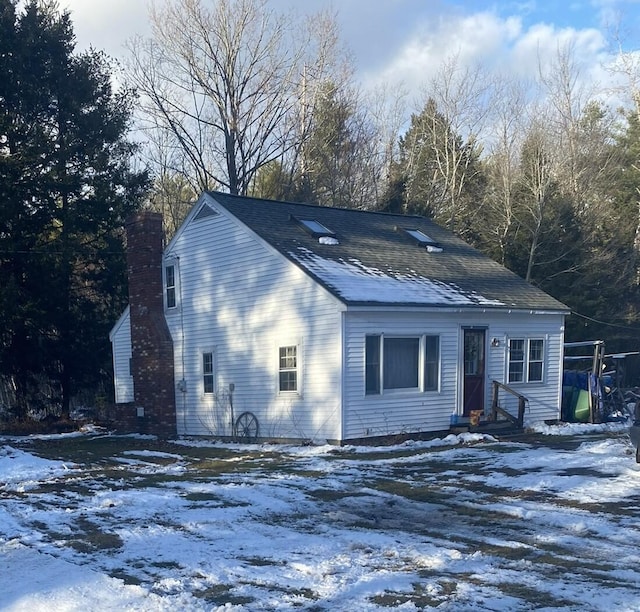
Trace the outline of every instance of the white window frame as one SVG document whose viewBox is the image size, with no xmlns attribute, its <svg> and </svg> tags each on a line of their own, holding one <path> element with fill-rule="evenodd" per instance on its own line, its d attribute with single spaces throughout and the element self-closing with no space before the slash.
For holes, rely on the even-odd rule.
<svg viewBox="0 0 640 612">
<path fill-rule="evenodd" d="M 177 260 L 170 260 L 163 262 L 163 300 L 165 309 L 173 311 L 179 309 L 179 272 Z M 169 268 L 173 268 L 173 285 L 168 285 L 168 275 L 167 271 Z M 174 304 L 170 306 L 169 299 L 169 291 L 172 290 L 174 299 Z"/>
<path fill-rule="evenodd" d="M 519 336 L 508 338 L 507 349 L 507 385 L 532 384 L 537 384 L 544 383 L 547 364 L 546 352 L 547 348 L 547 340 L 545 337 L 535 336 L 530 337 Z M 523 354 L 521 360 L 512 360 L 511 356 L 512 348 L 512 342 L 522 342 L 522 350 Z M 522 380 L 512 380 L 512 364 L 521 364 L 522 370 Z M 532 343 L 542 343 L 540 354 L 540 358 L 532 359 Z M 540 364 L 540 378 L 532 378 L 531 373 L 531 366 L 535 364 Z"/>
<path fill-rule="evenodd" d="M 439 392 L 441 384 L 441 334 L 428 333 L 418 334 L 365 334 L 364 367 L 364 392 L 367 397 L 386 394 L 427 393 Z M 385 367 L 385 341 L 395 339 L 409 339 L 418 340 L 417 381 L 417 386 L 405 387 L 385 387 L 384 381 Z M 435 387 L 427 388 L 426 383 L 426 361 L 427 338 L 437 338 L 437 362 L 436 383 Z M 367 350 L 367 345 L 370 339 L 377 339 L 378 343 L 377 356 L 377 362 L 372 361 Z M 370 379 L 369 374 L 377 369 L 375 381 Z M 370 382 L 376 383 L 369 387 Z"/>
<path fill-rule="evenodd" d="M 301 395 L 302 372 L 302 346 L 301 342 L 283 342 L 278 345 L 277 352 L 277 392 L 279 396 L 287 396 L 289 397 Z M 281 373 L 295 372 L 295 389 L 282 389 Z M 282 351 L 291 348 L 295 349 L 295 366 L 291 367 L 283 366 L 282 359 L 287 359 L 287 355 L 281 355 Z"/>
<path fill-rule="evenodd" d="M 527 363 L 527 382 L 534 383 L 542 383 L 545 379 L 545 364 L 546 360 L 545 357 L 546 343 L 544 338 L 528 338 Z M 532 359 L 532 342 L 538 342 L 542 343 L 539 359 Z M 531 368 L 532 364 L 540 364 L 540 377 L 535 379 L 531 378 Z"/>
<path fill-rule="evenodd" d="M 201 382 L 204 397 L 207 397 L 215 395 L 216 389 L 216 385 L 215 374 L 216 370 L 215 365 L 215 354 L 213 350 L 203 350 L 200 354 Z M 210 376 L 211 390 L 207 391 L 207 380 Z M 210 356 L 210 364 L 207 363 L 207 356 Z M 207 371 L 207 365 L 210 365 L 210 371 Z"/>
<path fill-rule="evenodd" d="M 423 346 L 421 353 L 423 361 L 422 367 L 423 377 L 423 384 L 422 388 L 424 392 L 439 392 L 440 388 L 441 374 L 441 338 L 439 334 L 424 334 L 422 338 Z M 427 378 L 426 374 L 427 360 L 427 338 L 435 338 L 437 342 L 437 358 L 435 363 L 436 369 L 435 378 L 436 376 L 435 387 L 427 387 Z"/>
</svg>

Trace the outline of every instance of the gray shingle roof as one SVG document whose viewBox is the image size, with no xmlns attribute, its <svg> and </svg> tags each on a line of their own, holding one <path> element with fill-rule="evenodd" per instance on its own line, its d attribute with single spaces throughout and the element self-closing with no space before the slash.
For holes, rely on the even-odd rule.
<svg viewBox="0 0 640 612">
<path fill-rule="evenodd" d="M 243 197 L 209 191 L 210 196 L 264 240 L 300 267 L 347 305 L 370 305 L 491 308 L 568 311 L 566 306 L 481 253 L 429 219 L 422 217 L 324 207 Z M 320 239 L 304 229 L 296 219 L 316 220 L 335 233 L 335 240 Z M 417 229 L 428 235 L 443 251 L 429 252 L 402 229 Z"/>
</svg>

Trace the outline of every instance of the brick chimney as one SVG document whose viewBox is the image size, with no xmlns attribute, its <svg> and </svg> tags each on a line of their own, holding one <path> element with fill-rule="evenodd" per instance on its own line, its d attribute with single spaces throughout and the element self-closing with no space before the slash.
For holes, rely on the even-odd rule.
<svg viewBox="0 0 640 612">
<path fill-rule="evenodd" d="M 126 221 L 127 243 L 127 259 L 132 351 L 132 361 L 131 366 L 134 383 L 134 398 L 136 429 L 141 432 L 165 436 L 176 435 L 176 418 L 173 343 L 164 315 L 162 255 L 163 247 L 163 223 L 161 214 L 149 211 L 141 211 Z"/>
</svg>

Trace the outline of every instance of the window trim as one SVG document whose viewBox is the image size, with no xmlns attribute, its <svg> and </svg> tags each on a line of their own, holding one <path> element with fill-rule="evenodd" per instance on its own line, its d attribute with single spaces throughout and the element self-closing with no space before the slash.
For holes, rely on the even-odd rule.
<svg viewBox="0 0 640 612">
<path fill-rule="evenodd" d="M 406 237 L 420 247 L 424 247 L 428 253 L 439 253 L 443 250 L 440 244 L 424 231 L 416 227 L 400 227 L 396 226 L 395 230 L 404 232 Z"/>
<path fill-rule="evenodd" d="M 380 395 L 382 391 L 382 343 L 380 334 L 367 334 L 365 337 L 365 368 L 364 372 L 365 378 L 365 395 Z M 370 343 L 372 348 L 371 353 L 369 350 Z M 373 348 L 375 348 L 375 354 L 373 354 Z"/>
<path fill-rule="evenodd" d="M 422 367 L 423 375 L 423 392 L 440 392 L 441 370 L 441 339 L 439 334 L 424 334 L 423 338 L 424 348 L 422 352 L 424 362 Z M 427 386 L 427 368 L 429 364 L 435 364 L 435 386 Z M 429 360 L 427 351 L 428 347 L 427 339 L 431 338 L 435 340 L 435 360 Z"/>
<path fill-rule="evenodd" d="M 336 233 L 321 222 L 317 218 L 309 217 L 304 218 L 290 215 L 290 219 L 298 223 L 303 230 L 315 238 L 326 237 L 336 237 Z"/>
<path fill-rule="evenodd" d="M 432 245 L 436 245 L 436 241 L 434 240 L 427 234 L 421 230 L 416 228 L 404 228 L 404 231 L 415 241 L 421 245 L 426 245 L 430 244 Z"/>
<path fill-rule="evenodd" d="M 280 396 L 301 396 L 301 342 L 290 342 L 288 343 L 282 343 L 278 344 L 277 355 L 277 394 Z M 282 362 L 283 357 L 282 350 L 295 348 L 295 367 L 283 367 Z M 291 372 L 295 372 L 295 389 L 283 389 L 281 374 Z M 284 355 L 284 360 L 291 356 Z"/>
<path fill-rule="evenodd" d="M 179 294 L 178 287 L 178 268 L 177 261 L 174 260 L 163 263 L 163 297 L 164 305 L 166 310 L 174 310 L 178 308 L 178 298 Z M 169 285 L 169 277 L 168 270 L 171 269 L 173 277 L 173 284 Z M 173 304 L 170 303 L 169 295 L 173 295 Z"/>
<path fill-rule="evenodd" d="M 441 335 L 432 333 L 412 334 L 391 334 L 379 333 L 377 334 L 365 334 L 364 349 L 364 394 L 368 397 L 379 395 L 388 395 L 414 393 L 436 393 L 440 391 L 441 385 L 442 358 L 441 351 Z M 417 386 L 405 387 L 385 387 L 384 381 L 385 371 L 384 367 L 385 361 L 385 343 L 387 339 L 418 339 L 417 380 Z M 437 351 L 436 359 L 427 359 L 427 338 L 436 338 L 435 347 Z M 427 387 L 427 364 L 436 365 L 435 385 Z M 376 354 L 372 355 L 368 349 L 377 345 Z"/>
<path fill-rule="evenodd" d="M 508 338 L 506 359 L 507 361 L 507 384 L 511 385 L 530 384 L 540 384 L 544 383 L 546 379 L 547 359 L 546 355 L 547 347 L 547 338 L 539 336 L 517 336 Z M 512 342 L 523 342 L 521 360 L 512 360 L 511 356 L 512 350 Z M 522 372 L 522 376 L 521 380 L 512 380 L 512 364 L 521 364 Z M 539 342 L 541 343 L 540 359 L 532 359 L 532 343 Z M 531 364 L 540 364 L 540 378 L 532 378 L 531 373 Z"/>
<path fill-rule="evenodd" d="M 201 377 L 203 393 L 206 396 L 215 395 L 215 362 L 214 351 L 211 350 L 201 351 L 201 369 L 202 379 Z M 210 381 L 210 390 L 207 390 L 208 388 L 207 382 Z M 208 371 L 207 365 L 210 365 L 210 371 Z M 207 363 L 207 357 L 209 357 L 209 362 Z"/>
<path fill-rule="evenodd" d="M 527 365 L 527 382 L 534 383 L 541 383 L 545 381 L 545 338 L 528 338 Z M 532 359 L 532 342 L 541 342 L 540 359 Z M 531 365 L 540 363 L 540 378 L 532 379 L 531 374 Z"/>
</svg>

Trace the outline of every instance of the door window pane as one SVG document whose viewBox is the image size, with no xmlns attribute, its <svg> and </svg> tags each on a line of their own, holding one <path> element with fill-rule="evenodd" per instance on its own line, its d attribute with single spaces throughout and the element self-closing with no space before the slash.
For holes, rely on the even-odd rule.
<svg viewBox="0 0 640 612">
<path fill-rule="evenodd" d="M 465 375 L 475 376 L 484 374 L 484 331 L 465 330 L 464 335 L 464 359 Z"/>
</svg>

